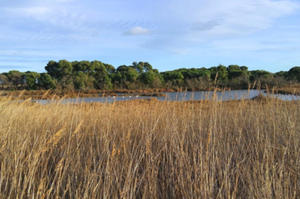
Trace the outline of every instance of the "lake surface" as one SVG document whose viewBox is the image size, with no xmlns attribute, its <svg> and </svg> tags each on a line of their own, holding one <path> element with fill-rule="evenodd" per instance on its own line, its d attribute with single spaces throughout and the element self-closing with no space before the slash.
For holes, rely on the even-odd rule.
<svg viewBox="0 0 300 199">
<path fill-rule="evenodd" d="M 89 103 L 94 102 L 111 103 L 117 101 L 122 101 L 140 99 L 148 99 L 155 98 L 161 101 L 178 101 L 201 100 L 207 100 L 216 99 L 222 101 L 235 100 L 246 99 L 250 99 L 257 96 L 261 94 L 265 96 L 269 96 L 278 98 L 282 100 L 292 101 L 293 100 L 300 100 L 300 96 L 292 95 L 277 94 L 271 95 L 273 94 L 267 94 L 262 90 L 234 90 L 230 91 L 215 92 L 215 97 L 214 95 L 214 91 L 200 91 L 188 92 L 190 91 L 184 92 L 169 92 L 163 93 L 167 96 L 161 97 L 139 96 L 138 95 L 124 96 L 102 97 L 67 99 L 62 100 L 62 103 L 78 103 L 85 102 Z M 47 100 L 37 100 L 35 101 L 43 104 L 51 103 L 51 101 Z"/>
</svg>

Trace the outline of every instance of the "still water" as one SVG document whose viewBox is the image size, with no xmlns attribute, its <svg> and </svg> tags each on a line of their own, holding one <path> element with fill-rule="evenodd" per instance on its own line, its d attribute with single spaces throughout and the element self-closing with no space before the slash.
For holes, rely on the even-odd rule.
<svg viewBox="0 0 300 199">
<path fill-rule="evenodd" d="M 154 97 L 134 95 L 129 96 L 125 96 L 103 97 L 84 98 L 70 99 L 66 99 L 62 100 L 62 103 L 70 103 L 93 102 L 101 102 L 105 103 L 105 102 L 109 103 L 117 101 L 122 101 L 140 99 L 148 99 L 155 98 L 161 101 L 166 101 L 164 100 L 173 101 L 177 101 L 200 100 L 207 100 L 216 99 L 222 101 L 248 99 L 254 98 L 260 94 L 267 96 L 275 97 L 280 99 L 289 101 L 294 100 L 300 100 L 300 96 L 293 95 L 273 94 L 267 94 L 262 90 L 234 90 L 230 91 L 215 92 L 215 96 L 213 91 L 209 91 L 181 92 L 166 92 L 164 97 Z M 35 101 L 44 104 L 51 102 L 52 101 L 46 100 L 37 100 Z"/>
</svg>

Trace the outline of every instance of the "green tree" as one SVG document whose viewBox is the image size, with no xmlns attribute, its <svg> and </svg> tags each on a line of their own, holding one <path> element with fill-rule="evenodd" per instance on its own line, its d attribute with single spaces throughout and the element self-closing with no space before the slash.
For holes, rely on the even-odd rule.
<svg viewBox="0 0 300 199">
<path fill-rule="evenodd" d="M 288 71 L 288 78 L 292 80 L 298 80 L 296 81 L 300 82 L 300 67 L 298 66 L 296 66 L 292 68 Z"/>
<path fill-rule="evenodd" d="M 111 78 L 113 85 L 114 88 L 118 88 L 122 87 L 122 74 L 119 72 L 117 71 L 111 74 Z"/>
<path fill-rule="evenodd" d="M 246 66 L 242 66 L 239 68 L 243 71 L 248 71 L 248 67 Z"/>
<path fill-rule="evenodd" d="M 49 61 L 45 68 L 45 69 L 50 76 L 57 79 L 61 78 L 61 71 L 60 73 L 61 69 L 59 67 L 57 62 L 52 60 L 50 61 Z"/>
<path fill-rule="evenodd" d="M 38 89 L 38 80 L 40 76 L 40 74 L 36 72 L 32 72 L 28 71 L 24 74 L 25 80 L 26 89 L 33 90 Z"/>
<path fill-rule="evenodd" d="M 142 62 L 136 63 L 138 62 L 133 62 L 132 65 L 133 68 L 137 70 L 138 73 L 142 73 L 144 68 Z"/>
<path fill-rule="evenodd" d="M 227 67 L 222 65 L 220 65 L 216 67 L 212 67 L 209 69 L 211 73 L 211 79 L 214 80 L 215 86 L 227 86 L 228 80 L 228 74 Z"/>
<path fill-rule="evenodd" d="M 89 82 L 90 78 L 89 78 L 88 74 L 81 71 L 78 72 L 73 75 L 74 80 L 73 78 L 74 88 L 77 89 L 85 89 L 89 88 Z"/>
<path fill-rule="evenodd" d="M 111 74 L 112 81 L 115 87 L 124 88 L 135 88 L 137 87 L 136 82 L 139 75 L 139 74 L 135 68 L 131 66 L 122 65 L 120 66 L 119 66 L 115 72 L 116 73 Z"/>
<path fill-rule="evenodd" d="M 273 74 L 267 71 L 263 70 L 253 70 L 255 71 L 250 71 L 250 81 L 252 82 L 256 82 L 256 87 L 259 88 L 263 88 L 267 85 L 270 86 L 274 86 L 274 78 Z"/>
<path fill-rule="evenodd" d="M 243 72 L 239 66 L 237 65 L 229 65 L 227 69 L 228 69 L 228 79 L 232 80 L 232 79 L 242 76 Z"/>
<path fill-rule="evenodd" d="M 9 81 L 14 88 L 19 88 L 24 86 L 24 77 L 22 72 L 15 70 L 13 70 L 6 73 L 6 75 Z"/>
<path fill-rule="evenodd" d="M 94 71 L 91 68 L 91 63 L 88 61 L 79 61 L 81 62 L 74 61 L 76 62 L 72 62 L 73 71 L 76 72 L 82 72 L 86 73 Z"/>
<path fill-rule="evenodd" d="M 193 68 L 189 69 L 184 68 L 180 69 L 174 70 L 180 72 L 184 77 L 185 80 L 192 79 L 196 79 L 203 78 L 207 80 L 209 80 L 211 74 L 209 70 L 205 68 Z"/>
<path fill-rule="evenodd" d="M 72 74 L 73 68 L 72 63 L 71 63 L 66 60 L 60 60 L 59 62 L 51 61 L 50 60 L 45 68 L 49 75 L 50 74 L 53 78 L 57 79 L 59 86 L 63 89 L 72 89 L 73 87 Z"/>
<path fill-rule="evenodd" d="M 129 67 L 125 65 L 124 65 L 117 67 L 117 72 L 119 72 L 120 73 L 122 78 L 121 79 L 122 82 L 125 83 L 127 82 L 132 83 L 136 81 L 138 77 L 138 73 L 133 67 Z"/>
<path fill-rule="evenodd" d="M 183 80 L 184 82 L 184 77 L 182 73 L 179 71 L 166 71 L 168 72 L 163 72 L 162 75 L 163 78 L 165 83 L 167 84 L 165 85 L 176 86 L 182 86 Z"/>
<path fill-rule="evenodd" d="M 38 81 L 38 86 L 43 89 L 55 89 L 56 87 L 56 82 L 49 74 L 45 73 L 41 73 L 39 78 Z"/>
<path fill-rule="evenodd" d="M 0 88 L 5 88 L 9 86 L 9 81 L 6 75 L 2 74 L 0 74 Z"/>
<path fill-rule="evenodd" d="M 273 74 L 267 71 L 263 70 L 253 70 L 255 71 L 250 71 L 250 79 L 251 81 L 271 79 L 273 76 Z"/>
<path fill-rule="evenodd" d="M 140 77 L 139 75 L 139 80 L 145 85 L 149 87 L 158 87 L 162 84 L 160 83 L 162 82 L 161 77 L 158 71 L 156 70 L 149 70 L 149 71 L 141 73 Z"/>
<path fill-rule="evenodd" d="M 226 66 L 220 65 L 217 67 L 218 78 L 221 80 L 227 80 L 228 78 L 228 72 Z"/>
<path fill-rule="evenodd" d="M 104 63 L 104 65 L 109 75 L 110 73 L 110 75 L 113 74 L 115 71 L 115 67 L 113 65 L 107 64 Z"/>
<path fill-rule="evenodd" d="M 233 65 L 229 65 L 227 69 L 228 71 L 228 79 L 232 81 L 230 82 L 234 84 L 238 87 L 243 87 L 243 88 L 247 86 L 249 78 L 249 74 L 248 67 L 244 66 Z M 243 86 L 240 85 L 243 84 Z"/>
<path fill-rule="evenodd" d="M 45 68 L 49 75 L 53 76 L 52 77 L 57 79 L 60 80 L 66 77 L 66 76 L 70 76 L 72 74 L 72 70 L 73 68 L 72 63 L 71 63 L 66 60 L 60 60 L 59 62 L 53 61 L 49 61 L 46 67 Z"/>
<path fill-rule="evenodd" d="M 152 65 L 147 62 L 142 62 L 136 63 L 138 62 L 133 62 L 132 66 L 131 67 L 133 68 L 139 73 L 147 72 L 153 70 L 153 69 Z"/>
<path fill-rule="evenodd" d="M 280 71 L 274 74 L 276 76 L 274 77 L 288 78 L 288 72 L 286 71 Z"/>
<path fill-rule="evenodd" d="M 98 89 L 111 89 L 112 87 L 112 83 L 110 75 L 110 73 L 112 69 L 110 66 L 111 65 L 106 65 L 100 62 L 98 63 L 97 64 L 97 69 L 96 67 L 94 78 L 95 76 L 95 87 Z"/>
</svg>

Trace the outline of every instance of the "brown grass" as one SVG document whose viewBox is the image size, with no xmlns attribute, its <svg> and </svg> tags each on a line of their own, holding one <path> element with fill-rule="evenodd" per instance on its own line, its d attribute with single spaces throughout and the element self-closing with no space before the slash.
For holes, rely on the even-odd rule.
<svg viewBox="0 0 300 199">
<path fill-rule="evenodd" d="M 71 104 L 63 105 L 59 103 L 43 105 L 33 103 L 29 101 L 19 102 L 1 98 L 0 106 L 0 198 L 197 198 L 283 198 L 292 199 L 300 198 L 300 101 L 286 102 L 275 100 L 257 101 L 253 100 L 233 102 L 217 102 L 213 101 L 185 102 L 132 101 L 109 104 Z"/>
<path fill-rule="evenodd" d="M 275 92 L 279 93 L 280 94 L 289 94 L 296 95 L 300 95 L 300 85 L 298 84 L 299 85 L 295 85 L 287 87 L 279 88 L 276 92 L 276 90 L 275 88 Z"/>
</svg>

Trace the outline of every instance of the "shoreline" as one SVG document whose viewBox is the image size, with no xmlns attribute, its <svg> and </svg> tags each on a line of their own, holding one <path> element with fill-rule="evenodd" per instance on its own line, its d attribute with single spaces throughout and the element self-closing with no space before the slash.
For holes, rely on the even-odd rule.
<svg viewBox="0 0 300 199">
<path fill-rule="evenodd" d="M 189 89 L 182 89 L 178 88 L 176 89 L 161 88 L 157 89 L 142 89 L 130 90 L 126 89 L 106 90 L 87 90 L 77 91 L 49 90 L 18 90 L 14 91 L 0 90 L 0 97 L 8 97 L 13 98 L 26 99 L 30 98 L 34 100 L 47 100 L 51 99 L 72 98 L 83 98 L 106 97 L 126 97 L 130 96 L 149 97 L 164 97 L 167 95 L 164 93 L 181 92 L 199 92 L 201 91 L 206 92 L 213 91 L 220 92 L 224 91 L 245 90 L 250 90 L 248 89 L 241 89 L 221 88 L 199 89 L 195 90 Z M 264 92 L 270 92 L 275 94 L 292 95 L 300 96 L 300 87 L 292 87 L 288 88 L 277 88 L 269 91 L 265 90 Z"/>
<path fill-rule="evenodd" d="M 203 89 L 199 90 L 183 89 L 178 88 L 178 89 L 159 88 L 157 89 L 140 89 L 130 90 L 126 89 L 106 90 L 87 90 L 77 91 L 49 90 L 16 90 L 14 91 L 0 90 L 0 97 L 8 97 L 25 99 L 30 98 L 38 100 L 49 99 L 59 99 L 64 97 L 71 98 L 79 98 L 77 97 L 83 98 L 102 97 L 125 96 L 130 96 L 135 95 L 139 96 L 160 97 L 164 97 L 166 92 L 183 92 L 196 91 L 194 92 L 201 91 L 221 91 L 232 90 L 224 87 L 224 89 L 219 88 Z"/>
</svg>

